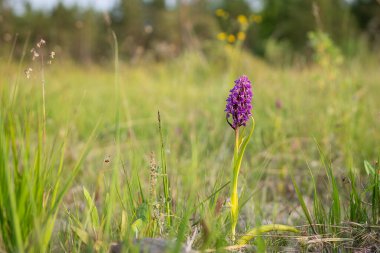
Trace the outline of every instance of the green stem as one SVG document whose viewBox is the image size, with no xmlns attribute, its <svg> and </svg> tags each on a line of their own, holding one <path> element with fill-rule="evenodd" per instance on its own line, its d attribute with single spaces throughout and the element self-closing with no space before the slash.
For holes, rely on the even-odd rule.
<svg viewBox="0 0 380 253">
<path fill-rule="evenodd" d="M 239 150 L 239 130 L 237 127 L 235 130 L 235 138 L 234 159 L 234 164 L 232 185 L 231 192 L 231 233 L 233 243 L 235 240 L 235 231 L 238 219 L 238 194 L 237 190 L 238 180 L 238 174 L 241 166 L 237 166 Z"/>
<path fill-rule="evenodd" d="M 237 189 L 238 181 L 238 176 L 240 169 L 242 161 L 243 156 L 248 143 L 254 131 L 255 122 L 252 116 L 252 126 L 250 131 L 248 135 L 244 135 L 240 142 L 239 135 L 239 130 L 237 127 L 235 130 L 235 144 L 233 164 L 233 170 L 231 190 L 231 238 L 234 243 L 235 240 L 235 233 L 236 227 L 238 220 L 239 209 L 238 200 L 238 193 Z"/>
<path fill-rule="evenodd" d="M 237 160 L 239 149 L 239 128 L 236 128 L 235 131 L 235 142 L 234 157 L 234 162 L 236 158 Z"/>
<path fill-rule="evenodd" d="M 166 161 L 165 148 L 162 131 L 161 122 L 160 112 L 158 110 L 158 124 L 160 136 L 161 146 L 161 166 L 163 174 L 163 184 L 165 201 L 167 225 L 170 227 L 171 225 L 171 210 L 170 195 L 169 180 L 167 172 L 167 165 Z"/>
</svg>

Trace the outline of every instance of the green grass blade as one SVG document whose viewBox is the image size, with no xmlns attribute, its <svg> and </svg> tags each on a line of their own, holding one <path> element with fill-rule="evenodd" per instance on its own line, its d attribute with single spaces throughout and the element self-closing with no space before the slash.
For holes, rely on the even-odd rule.
<svg viewBox="0 0 380 253">
<path fill-rule="evenodd" d="M 160 112 L 158 110 L 158 125 L 160 137 L 161 147 L 161 167 L 163 176 L 163 184 L 165 201 L 166 217 L 167 225 L 170 226 L 171 224 L 171 195 L 169 189 L 170 189 L 169 184 L 169 180 L 167 170 L 166 153 L 165 146 L 163 138 L 163 134 L 162 129 Z"/>
<path fill-rule="evenodd" d="M 262 234 L 274 231 L 281 232 L 285 232 L 300 233 L 300 231 L 294 227 L 280 224 L 271 224 L 267 225 L 262 225 L 251 230 L 247 232 L 241 237 L 237 240 L 237 245 L 244 245 L 248 243 L 249 241 Z"/>
<path fill-rule="evenodd" d="M 291 178 L 291 179 L 293 183 L 296 193 L 296 194 L 301 205 L 303 211 L 311 228 L 315 235 L 316 233 L 317 235 L 315 228 L 314 229 L 314 224 L 311 217 L 310 213 L 305 202 L 297 184 L 292 175 Z"/>
<path fill-rule="evenodd" d="M 336 225 L 340 225 L 341 221 L 341 206 L 340 195 L 338 185 L 336 181 L 336 179 L 333 173 L 331 165 L 331 161 L 327 161 L 326 162 L 327 158 L 322 151 L 321 146 L 316 142 L 320 156 L 330 183 L 332 190 L 331 196 L 332 202 L 329 218 L 330 218 L 330 222 L 329 220 L 330 225 Z M 334 232 L 336 232 L 335 226 L 333 228 Z"/>
<path fill-rule="evenodd" d="M 83 193 L 85 197 L 87 204 L 88 209 L 90 214 L 91 219 L 91 223 L 95 231 L 96 230 L 100 227 L 99 226 L 100 222 L 97 208 L 90 194 L 84 186 L 83 188 Z"/>
</svg>

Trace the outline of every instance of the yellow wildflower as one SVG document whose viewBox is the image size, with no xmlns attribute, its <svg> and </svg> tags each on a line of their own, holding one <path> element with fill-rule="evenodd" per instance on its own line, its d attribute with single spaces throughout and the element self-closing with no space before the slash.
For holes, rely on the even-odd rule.
<svg viewBox="0 0 380 253">
<path fill-rule="evenodd" d="M 232 34 L 230 34 L 227 39 L 228 42 L 230 43 L 234 43 L 236 39 L 234 35 Z"/>
<path fill-rule="evenodd" d="M 238 22 L 242 25 L 244 26 L 248 24 L 248 20 L 246 16 L 242 15 L 239 15 L 237 18 Z"/>
<path fill-rule="evenodd" d="M 238 40 L 243 41 L 245 40 L 246 36 L 245 32 L 238 32 L 237 37 Z"/>
<path fill-rule="evenodd" d="M 226 33 L 222 32 L 217 35 L 217 39 L 222 41 L 226 40 L 227 36 Z"/>
</svg>

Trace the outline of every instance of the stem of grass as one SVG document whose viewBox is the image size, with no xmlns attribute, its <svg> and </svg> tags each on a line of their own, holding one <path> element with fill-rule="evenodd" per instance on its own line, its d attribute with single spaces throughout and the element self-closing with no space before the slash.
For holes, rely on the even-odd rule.
<svg viewBox="0 0 380 253">
<path fill-rule="evenodd" d="M 46 141 L 46 110 L 45 93 L 45 82 L 44 65 L 44 58 L 42 53 L 41 55 L 41 74 L 42 92 L 42 105 L 43 123 L 43 141 L 44 145 Z"/>
<path fill-rule="evenodd" d="M 169 183 L 167 171 L 166 157 L 165 152 L 165 148 L 163 138 L 160 113 L 158 110 L 158 122 L 159 130 L 161 145 L 161 165 L 163 176 L 163 181 L 164 193 L 165 201 L 166 215 L 167 225 L 170 226 L 171 224 L 171 215 L 170 200 Z"/>
</svg>

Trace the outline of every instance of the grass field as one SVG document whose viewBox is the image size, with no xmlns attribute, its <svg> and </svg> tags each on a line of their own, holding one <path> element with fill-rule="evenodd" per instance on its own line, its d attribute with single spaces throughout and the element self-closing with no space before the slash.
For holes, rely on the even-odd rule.
<svg viewBox="0 0 380 253">
<path fill-rule="evenodd" d="M 0 252 L 107 252 L 112 244 L 123 245 L 124 250 L 136 250 L 142 245 L 130 243 L 136 238 L 168 238 L 168 251 L 179 252 L 182 244 L 198 250 L 215 249 L 222 252 L 230 245 L 229 188 L 235 135 L 225 120 L 225 101 L 236 77 L 245 74 L 253 81 L 253 113 L 256 123 L 256 129 L 245 153 L 239 179 L 240 213 L 237 229 L 238 237 L 260 225 L 277 223 L 296 227 L 300 233 L 284 232 L 263 233 L 244 243 L 246 251 L 278 251 L 283 250 L 340 252 L 358 249 L 374 252 L 380 249 L 379 217 L 380 213 L 379 155 L 380 131 L 380 59 L 348 59 L 336 64 L 334 56 L 322 51 L 315 63 L 284 66 L 270 65 L 264 61 L 236 48 L 217 45 L 211 55 L 198 52 L 189 52 L 167 63 L 139 62 L 133 65 L 120 62 L 103 66 L 79 66 L 56 57 L 52 65 L 44 66 L 46 123 L 43 115 L 42 79 L 38 64 L 27 57 L 21 62 L 1 63 L 0 82 L 1 103 L 0 116 Z M 31 65 L 34 70 L 28 80 L 22 71 Z M 162 141 L 159 130 L 158 110 L 160 114 Z"/>
</svg>

